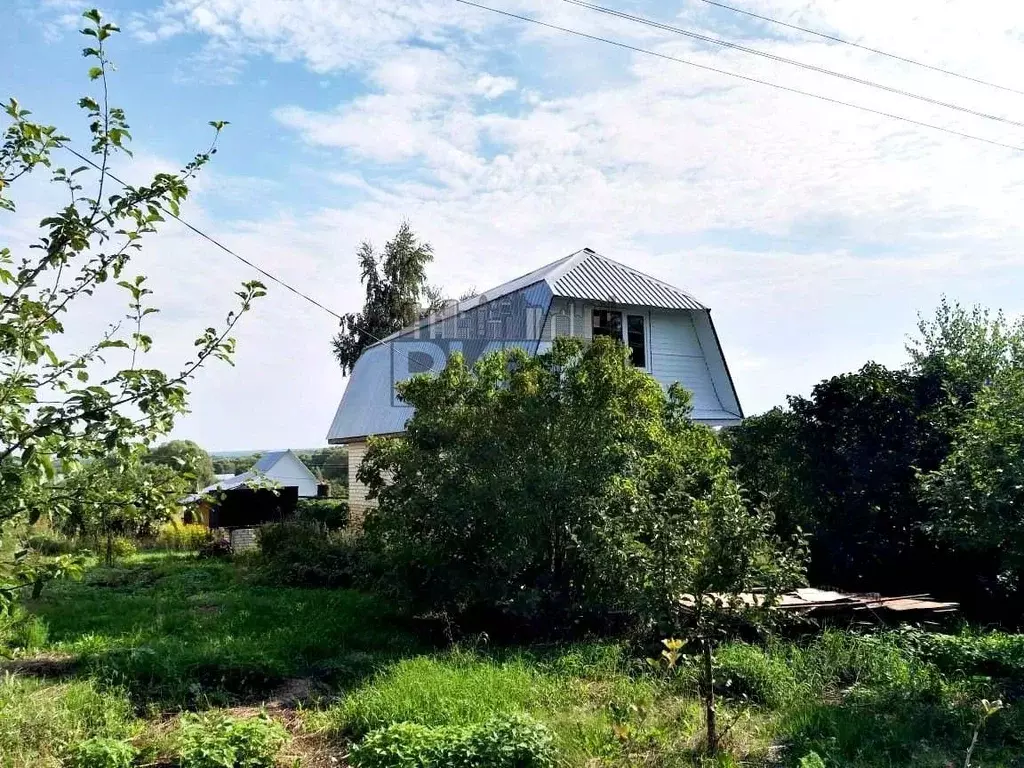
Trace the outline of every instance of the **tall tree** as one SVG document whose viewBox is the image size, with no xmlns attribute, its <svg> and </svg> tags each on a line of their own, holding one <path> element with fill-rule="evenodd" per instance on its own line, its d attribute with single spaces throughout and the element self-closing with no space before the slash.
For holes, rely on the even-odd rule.
<svg viewBox="0 0 1024 768">
<path fill-rule="evenodd" d="M 110 174 L 113 156 L 126 152 L 131 136 L 124 111 L 109 104 L 107 41 L 119 30 L 92 10 L 85 12 L 89 77 L 97 92 L 78 101 L 87 116 L 92 143 L 79 154 L 84 164 L 70 170 L 57 164 L 57 153 L 74 148 L 56 128 L 32 121 L 30 112 L 13 99 L 2 107 L 8 123 L 0 145 L 0 210 L 14 211 L 13 185 L 28 174 L 45 172 L 61 190 L 64 202 L 54 214 L 43 219 L 38 241 L 18 255 L 12 248 L 0 247 L 0 529 L 49 513 L 66 496 L 61 478 L 99 460 L 129 466 L 142 447 L 171 428 L 176 417 L 187 409 L 188 383 L 209 359 L 230 360 L 236 344 L 230 334 L 242 315 L 265 290 L 257 281 L 242 284 L 237 310 L 230 312 L 221 326 L 200 332 L 189 360 L 173 373 L 143 365 L 153 342 L 144 329 L 146 318 L 158 310 L 150 305 L 144 275 L 126 275 L 145 238 L 154 232 L 167 214 L 177 214 L 188 193 L 187 183 L 210 161 L 223 122 L 212 123 L 215 141 L 177 173 L 159 173 L 146 185 L 122 188 Z M 113 321 L 105 334 L 81 350 L 62 356 L 59 341 L 69 309 L 110 279 L 127 293 L 127 315 Z M 0 611 L 28 585 L 37 589 L 47 570 L 29 563 L 20 553 L 14 562 L 0 562 Z"/>
<path fill-rule="evenodd" d="M 934 591 L 985 610 L 1016 568 L 1006 563 L 1015 558 L 1013 509 L 1018 470 L 1012 449 L 1019 403 L 1014 398 L 1015 384 L 1024 365 L 1024 322 L 1011 323 L 1000 313 L 943 300 L 933 315 L 921 318 L 918 332 L 908 343 L 909 363 L 896 371 L 876 364 L 820 382 L 807 397 L 789 397 L 789 407 L 754 417 L 726 434 L 740 478 L 756 497 L 775 500 L 781 526 L 801 526 L 811 534 L 811 578 L 815 583 L 843 588 L 885 591 Z M 1004 562 L 1002 575 L 994 566 Z"/>
<path fill-rule="evenodd" d="M 378 253 L 370 242 L 363 242 L 358 252 L 362 283 L 365 287 L 365 300 L 362 312 L 348 314 L 343 318 L 341 331 L 332 340 L 333 353 L 345 374 L 349 374 L 364 349 L 391 334 L 416 321 L 424 311 L 442 307 L 445 300 L 439 290 L 427 286 L 425 267 L 434 259 L 431 245 L 418 240 L 408 222 L 403 222 L 394 237 L 385 243 L 383 254 Z"/>
</svg>

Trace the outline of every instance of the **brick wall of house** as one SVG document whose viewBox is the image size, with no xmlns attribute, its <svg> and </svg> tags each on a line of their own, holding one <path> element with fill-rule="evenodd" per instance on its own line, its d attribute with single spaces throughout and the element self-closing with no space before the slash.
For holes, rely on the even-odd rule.
<svg viewBox="0 0 1024 768">
<path fill-rule="evenodd" d="M 349 514 L 349 525 L 353 527 L 360 527 L 367 511 L 376 505 L 374 501 L 367 499 L 367 489 L 365 485 L 359 482 L 356 476 L 359 466 L 367 452 L 367 444 L 362 442 L 348 444 L 348 473 L 349 483 L 348 492 Z"/>
</svg>

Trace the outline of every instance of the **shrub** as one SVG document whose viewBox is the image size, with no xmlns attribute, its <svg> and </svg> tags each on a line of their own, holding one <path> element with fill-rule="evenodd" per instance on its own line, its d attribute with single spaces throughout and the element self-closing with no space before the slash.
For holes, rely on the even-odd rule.
<svg viewBox="0 0 1024 768">
<path fill-rule="evenodd" d="M 826 768 L 825 762 L 823 760 L 816 752 L 812 751 L 801 757 L 798 763 L 798 768 Z"/>
<path fill-rule="evenodd" d="M 81 743 L 72 750 L 70 761 L 71 768 L 131 768 L 138 753 L 137 749 L 126 741 L 107 737 L 93 737 Z"/>
<path fill-rule="evenodd" d="M 76 548 L 75 543 L 70 539 L 61 535 L 52 533 L 40 533 L 30 536 L 25 542 L 27 547 L 42 555 L 49 556 L 55 556 L 73 553 Z"/>
<path fill-rule="evenodd" d="M 718 531 L 709 521 L 724 504 L 735 513 L 740 499 L 728 467 L 728 455 L 713 431 L 688 419 L 689 395 L 677 386 L 667 394 L 653 377 L 628 363 L 626 349 L 606 337 L 586 346 L 577 339 L 558 338 L 550 351 L 530 357 L 518 348 L 485 355 L 471 367 L 454 354 L 442 375 L 414 377 L 398 386 L 403 400 L 415 408 L 402 438 L 373 438 L 358 473 L 379 505 L 365 521 L 366 538 L 383 572 L 376 585 L 416 611 L 468 616 L 493 629 L 498 615 L 539 635 L 573 634 L 589 619 L 597 624 L 614 612 L 654 620 L 677 608 L 675 602 L 692 573 L 681 537 L 707 540 L 698 528 Z M 728 552 L 761 538 L 737 536 Z M 759 523 L 759 516 L 732 514 L 728 518 Z M 770 559 L 759 557 L 744 562 L 768 563 Z"/>
<path fill-rule="evenodd" d="M 465 744 L 466 751 L 464 759 L 464 765 L 484 768 L 546 768 L 555 764 L 552 736 L 544 725 L 524 715 L 512 715 L 491 719 L 470 729 Z"/>
<path fill-rule="evenodd" d="M 160 548 L 176 551 L 191 551 L 198 550 L 211 540 L 211 532 L 206 526 L 199 524 L 183 524 L 172 522 L 162 527 L 157 535 L 156 544 Z"/>
<path fill-rule="evenodd" d="M 132 540 L 125 538 L 118 538 L 113 541 L 112 548 L 112 554 L 117 559 L 123 559 L 137 555 L 138 549 Z"/>
<path fill-rule="evenodd" d="M 258 566 L 264 581 L 280 585 L 323 587 L 350 587 L 359 575 L 363 558 L 361 533 L 349 531 L 327 531 L 323 525 L 298 520 L 261 527 L 256 534 L 260 552 Z"/>
<path fill-rule="evenodd" d="M 329 530 L 339 530 L 347 527 L 349 516 L 348 505 L 346 501 L 334 499 L 299 499 L 296 510 L 296 518 L 302 521 L 321 524 Z"/>
<path fill-rule="evenodd" d="M 198 549 L 197 554 L 200 559 L 218 559 L 229 558 L 233 554 L 229 537 L 225 535 L 223 536 L 210 536 Z"/>
<path fill-rule="evenodd" d="M 410 723 L 396 723 L 371 733 L 351 750 L 350 761 L 355 768 L 446 768 L 451 765 L 460 768 L 548 768 L 554 765 L 554 750 L 551 736 L 546 727 L 524 714 L 492 718 L 478 725 L 433 727 Z"/>
<path fill-rule="evenodd" d="M 893 642 L 906 649 L 916 658 L 924 662 L 933 664 L 944 673 L 951 675 L 982 675 L 1024 681 L 1024 635 L 999 632 L 972 633 L 966 632 L 956 635 L 946 635 L 907 628 L 892 635 Z"/>
<path fill-rule="evenodd" d="M 276 762 L 276 756 L 287 739 L 287 733 L 281 725 L 265 714 L 245 719 L 232 718 L 222 713 L 210 712 L 202 714 L 188 713 L 182 716 L 179 727 L 178 746 L 181 768 L 273 768 Z"/>
</svg>

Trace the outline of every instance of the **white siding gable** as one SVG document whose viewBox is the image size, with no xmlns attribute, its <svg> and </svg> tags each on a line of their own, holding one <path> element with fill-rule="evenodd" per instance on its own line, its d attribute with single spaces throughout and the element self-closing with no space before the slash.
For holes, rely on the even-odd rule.
<svg viewBox="0 0 1024 768">
<path fill-rule="evenodd" d="M 298 497 L 317 497 L 317 479 L 293 452 L 285 451 L 272 467 L 264 472 L 265 477 L 283 487 L 289 487 L 298 486 Z"/>
</svg>

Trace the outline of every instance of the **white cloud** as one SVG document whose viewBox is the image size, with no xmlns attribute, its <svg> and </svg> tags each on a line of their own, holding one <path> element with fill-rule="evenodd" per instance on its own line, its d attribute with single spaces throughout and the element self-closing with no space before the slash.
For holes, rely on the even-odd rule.
<svg viewBox="0 0 1024 768">
<path fill-rule="evenodd" d="M 511 77 L 501 77 L 488 74 L 484 74 L 479 77 L 474 86 L 474 91 L 488 99 L 495 99 L 506 93 L 515 89 L 517 85 L 516 79 Z"/>
<path fill-rule="evenodd" d="M 240 58 L 259 54 L 302 63 L 314 73 L 352 71 L 367 91 L 327 109 L 286 93 L 274 118 L 316 152 L 318 172 L 358 198 L 294 218 L 276 215 L 250 221 L 199 220 L 231 245 L 342 311 L 358 307 L 362 298 L 353 252 L 361 239 L 384 240 L 405 215 L 438 254 L 430 276 L 456 294 L 469 287 L 484 289 L 586 245 L 688 289 L 712 306 L 747 412 L 759 411 L 833 373 L 859 366 L 870 357 L 897 364 L 917 311 L 932 308 L 941 293 L 1024 312 L 1019 286 L 1024 274 L 1019 204 L 1024 155 L 658 59 L 621 51 L 512 22 L 444 0 L 392 4 L 351 0 L 167 0 L 157 14 L 137 17 L 138 35 L 151 40 L 189 33 Z M 335 323 L 286 291 L 275 288 L 240 332 L 239 366 L 196 383 L 193 414 L 181 430 L 216 448 L 316 443 L 326 429 L 343 384 L 326 350 Z M 744 7 L 1001 82 L 1024 65 L 1024 10 L 1011 4 L 992 4 L 981 14 L 969 3 L 755 0 Z M 1020 131 L 842 81 L 704 46 L 557 3 L 524 0 L 500 5 L 706 64 L 1010 143 L 1022 143 Z M 691 0 L 665 5 L 657 15 L 724 36 L 754 35 L 753 47 L 988 111 L 1024 118 L 1024 96 L 1013 96 L 779 28 L 769 28 Z M 223 296 L 249 272 L 184 233 L 170 233 L 157 250 L 166 309 L 161 330 L 174 338 L 226 308 Z M 518 92 L 514 108 L 498 96 Z M 272 204 L 276 188 L 262 191 Z"/>
</svg>

